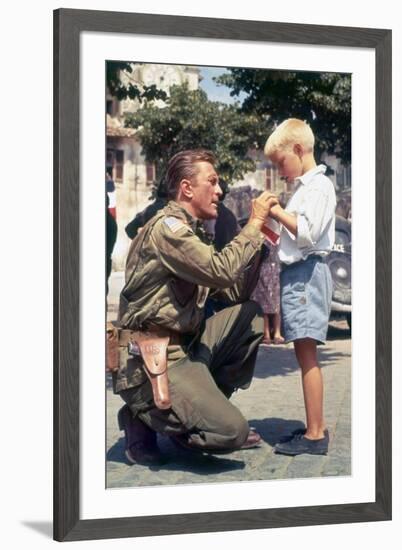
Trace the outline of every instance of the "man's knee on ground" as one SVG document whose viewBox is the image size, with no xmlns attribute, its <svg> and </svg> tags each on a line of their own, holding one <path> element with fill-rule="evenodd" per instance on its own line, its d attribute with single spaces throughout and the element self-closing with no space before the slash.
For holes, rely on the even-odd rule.
<svg viewBox="0 0 402 550">
<path fill-rule="evenodd" d="M 235 422 L 234 419 L 231 423 L 226 425 L 224 429 L 224 433 L 227 443 L 227 448 L 231 448 L 235 449 L 239 448 L 244 444 L 247 439 L 249 432 L 249 427 L 248 423 L 244 417 L 239 417 Z"/>
</svg>

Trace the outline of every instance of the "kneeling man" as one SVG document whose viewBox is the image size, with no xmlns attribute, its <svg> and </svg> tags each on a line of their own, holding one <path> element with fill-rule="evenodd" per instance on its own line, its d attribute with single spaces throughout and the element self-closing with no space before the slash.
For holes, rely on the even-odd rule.
<svg viewBox="0 0 402 550">
<path fill-rule="evenodd" d="M 127 404 L 119 411 L 119 426 L 125 433 L 127 459 L 133 463 L 159 462 L 161 457 L 157 444 L 156 432 L 170 436 L 180 445 L 205 452 L 222 453 L 257 446 L 261 438 L 248 424 L 241 412 L 228 400 L 235 390 L 247 388 L 251 383 L 259 344 L 263 336 L 263 320 L 259 306 L 249 298 L 257 279 L 264 236 L 261 229 L 276 199 L 267 191 L 254 200 L 249 221 L 237 236 L 219 252 L 212 246 L 204 243 L 197 232 L 201 221 L 216 218 L 221 191 L 213 154 L 205 150 L 191 150 L 178 153 L 170 161 L 167 172 L 168 205 L 150 220 L 132 242 L 127 259 L 125 285 L 121 294 L 118 320 L 120 352 L 119 368 L 113 373 L 114 389 Z M 205 321 L 204 305 L 208 296 L 227 303 L 228 307 Z M 149 369 L 143 368 L 143 358 Z"/>
</svg>

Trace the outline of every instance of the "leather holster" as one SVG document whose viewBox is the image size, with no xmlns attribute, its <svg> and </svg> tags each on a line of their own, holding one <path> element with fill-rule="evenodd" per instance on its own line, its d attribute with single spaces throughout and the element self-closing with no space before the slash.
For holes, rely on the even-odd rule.
<svg viewBox="0 0 402 550">
<path fill-rule="evenodd" d="M 135 343 L 140 350 L 144 365 L 145 371 L 151 383 L 155 405 L 160 409 L 169 409 L 171 405 L 169 390 L 167 367 L 167 348 L 169 344 L 169 332 L 161 330 L 156 330 L 151 332 L 143 331 L 131 331 L 131 341 Z"/>
<path fill-rule="evenodd" d="M 143 367 L 151 383 L 155 405 L 160 409 L 169 409 L 171 406 L 169 391 L 167 368 L 167 348 L 171 339 L 170 332 L 166 330 L 156 328 L 151 331 L 135 331 L 127 329 L 117 329 L 108 323 L 107 330 L 107 368 L 112 371 L 119 369 L 119 347 L 127 347 L 136 350 L 135 355 L 140 355 L 143 361 Z M 117 341 L 115 339 L 117 332 Z"/>
</svg>

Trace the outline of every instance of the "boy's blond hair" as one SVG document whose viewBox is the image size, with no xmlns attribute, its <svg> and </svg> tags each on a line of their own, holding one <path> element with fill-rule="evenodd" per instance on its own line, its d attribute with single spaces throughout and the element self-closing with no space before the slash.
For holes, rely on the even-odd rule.
<svg viewBox="0 0 402 550">
<path fill-rule="evenodd" d="M 305 122 L 299 119 L 293 118 L 289 118 L 280 124 L 269 137 L 265 145 L 264 154 L 268 157 L 272 156 L 277 150 L 290 150 L 295 144 L 299 144 L 303 146 L 306 152 L 313 152 L 314 146 L 314 135 L 309 125 Z"/>
</svg>

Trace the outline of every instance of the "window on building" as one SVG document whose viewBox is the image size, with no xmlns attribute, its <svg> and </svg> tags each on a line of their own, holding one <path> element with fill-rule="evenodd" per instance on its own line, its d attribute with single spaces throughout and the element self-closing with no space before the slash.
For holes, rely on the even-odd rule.
<svg viewBox="0 0 402 550">
<path fill-rule="evenodd" d="M 147 185 L 151 185 L 154 183 L 155 179 L 155 165 L 150 163 L 146 163 L 146 183 Z"/>
<path fill-rule="evenodd" d="M 106 160 L 106 166 L 109 173 L 111 173 L 112 177 L 115 182 L 123 182 L 124 157 L 124 151 L 116 149 L 107 149 Z"/>
<path fill-rule="evenodd" d="M 121 182 L 123 181 L 123 177 L 124 157 L 124 151 L 122 150 L 116 150 L 115 153 L 115 180 Z"/>
<path fill-rule="evenodd" d="M 106 103 L 106 111 L 108 115 L 113 116 L 113 100 L 107 100 Z"/>
<path fill-rule="evenodd" d="M 107 149 L 106 156 L 106 169 L 112 178 L 113 180 L 114 178 L 114 173 L 113 175 L 114 169 L 113 171 L 114 165 L 114 151 L 110 149 Z"/>
</svg>

